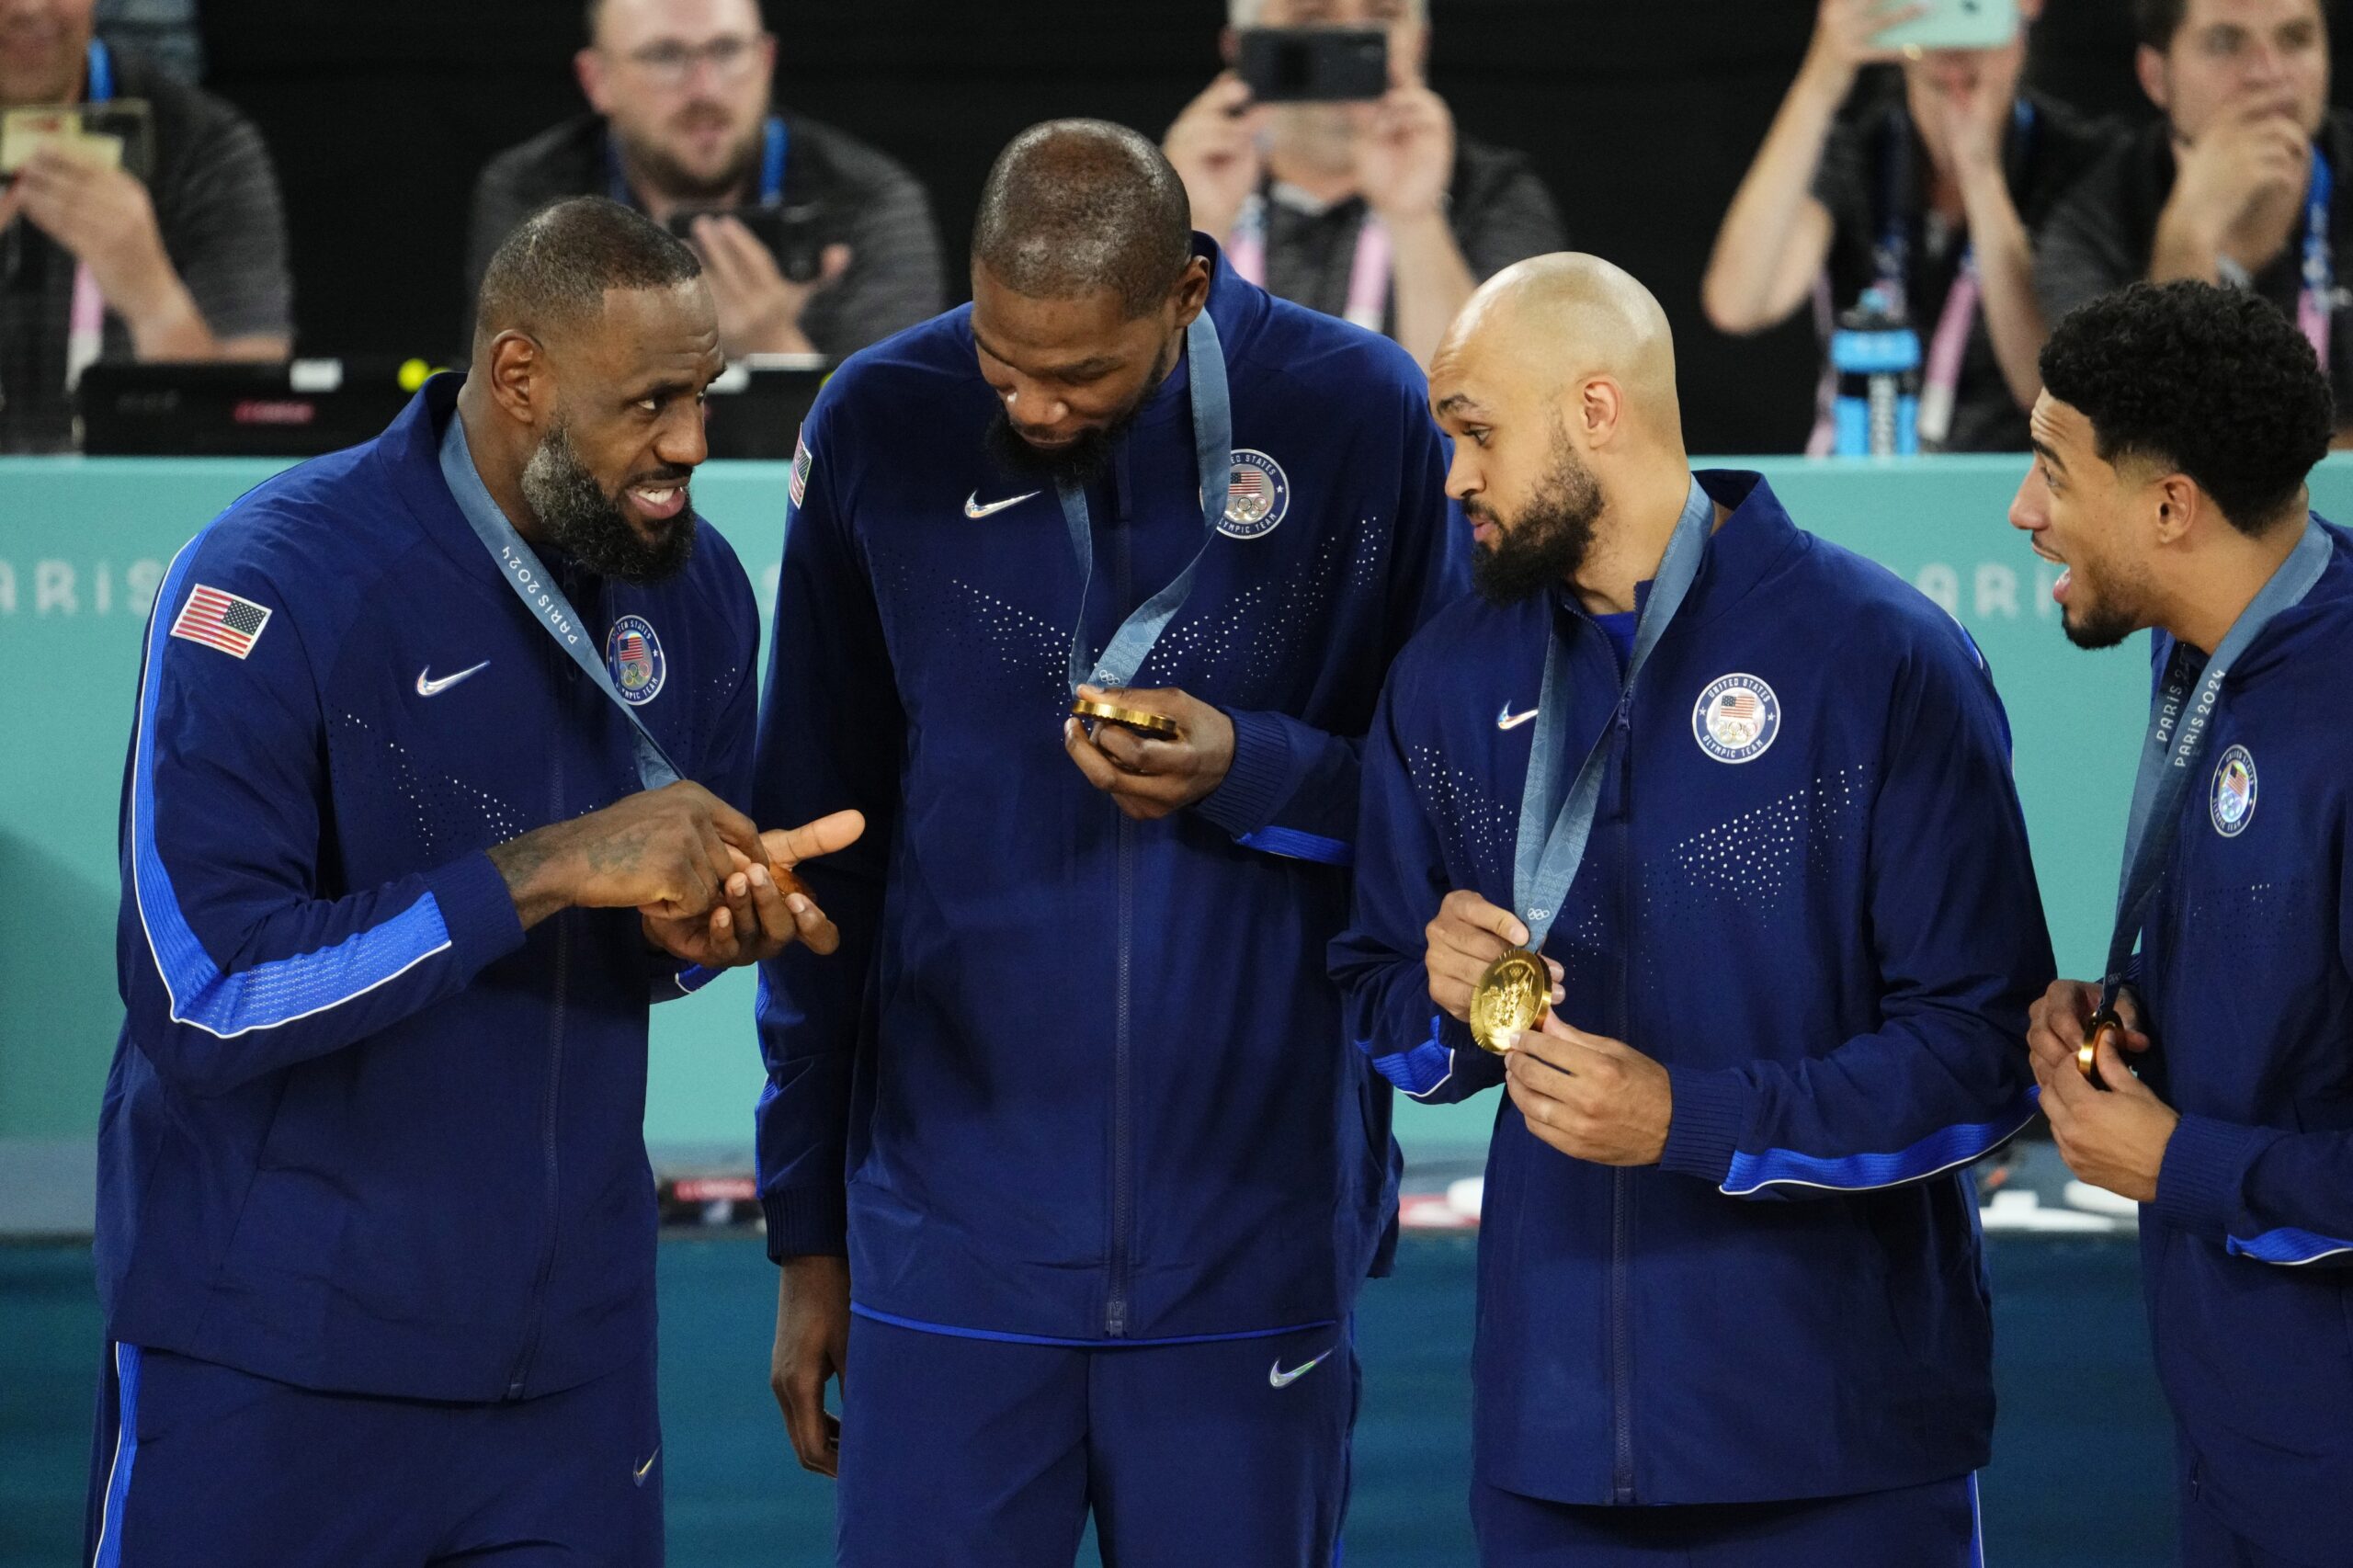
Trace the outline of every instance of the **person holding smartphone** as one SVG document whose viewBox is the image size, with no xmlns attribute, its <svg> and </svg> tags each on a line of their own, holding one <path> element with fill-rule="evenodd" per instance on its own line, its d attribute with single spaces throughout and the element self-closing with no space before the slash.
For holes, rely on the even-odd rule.
<svg viewBox="0 0 2353 1568">
<path fill-rule="evenodd" d="M 557 198 L 603 194 L 679 230 L 699 252 L 717 311 L 722 347 L 731 358 L 763 353 L 846 355 L 930 316 L 946 301 L 937 232 L 925 190 L 903 165 L 836 128 L 778 108 L 771 94 L 778 48 L 754 0 L 589 0 L 587 42 L 575 58 L 577 78 L 592 109 L 500 154 L 483 168 L 476 186 L 468 249 L 470 279 L 478 280 L 497 245 L 524 218 Z"/>
<path fill-rule="evenodd" d="M 1253 29 L 1377 29 L 1386 33 L 1389 87 L 1378 97 L 1351 102 L 1266 102 L 1235 69 L 1218 75 L 1165 133 L 1164 151 L 1188 187 L 1194 228 L 1222 239 L 1235 271 L 1274 293 L 1392 336 L 1426 368 L 1442 334 L 1481 281 L 1516 261 L 1565 246 L 1556 203 L 1524 155 L 1459 134 L 1449 106 L 1424 80 L 1429 36 L 1426 0 L 1231 0 L 1222 51 L 1230 65 L 1238 59 L 1241 32 Z"/>
<path fill-rule="evenodd" d="M 2041 0 L 2018 0 L 2018 30 L 1997 49 L 1896 49 L 1881 38 L 1890 28 L 1934 20 L 1938 6 L 1911 0 L 1822 0 L 1805 59 L 1722 222 L 1702 284 L 1702 308 L 1718 329 L 1740 335 L 1766 331 L 1813 302 L 1825 349 L 1821 411 L 1808 449 L 1820 456 L 1832 449 L 1830 344 L 1838 317 L 1870 302 L 1919 335 L 1922 356 L 1921 446 L 1927 450 L 2025 450 L 2026 415 L 2039 387 L 2035 359 L 2049 329 L 2034 290 L 2032 233 L 2071 185 L 2110 145 L 2110 132 L 2057 101 L 2021 86 L 2028 28 L 2042 11 Z M 1867 66 L 1901 64 L 1884 89 L 1869 86 L 1845 114 Z"/>
</svg>

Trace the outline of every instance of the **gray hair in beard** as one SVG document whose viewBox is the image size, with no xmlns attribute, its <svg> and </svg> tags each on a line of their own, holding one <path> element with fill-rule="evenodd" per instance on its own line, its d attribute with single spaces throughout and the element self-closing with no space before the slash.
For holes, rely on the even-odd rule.
<svg viewBox="0 0 2353 1568">
<path fill-rule="evenodd" d="M 565 550 L 589 570 L 632 585 L 646 585 L 671 579 L 684 570 L 691 557 L 697 528 L 690 499 L 655 541 L 649 543 L 633 529 L 621 510 L 618 497 L 606 493 L 582 461 L 571 441 L 567 424 L 559 415 L 529 459 L 519 480 L 523 496 L 554 544 Z"/>
</svg>

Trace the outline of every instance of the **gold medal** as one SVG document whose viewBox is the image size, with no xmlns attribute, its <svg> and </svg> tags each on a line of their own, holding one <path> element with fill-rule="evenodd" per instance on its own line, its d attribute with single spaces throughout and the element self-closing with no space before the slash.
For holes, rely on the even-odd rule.
<svg viewBox="0 0 2353 1568">
<path fill-rule="evenodd" d="M 1176 721 L 1163 714 L 1079 699 L 1073 701 L 1069 710 L 1073 716 L 1121 725 L 1148 738 L 1176 740 L 1182 733 Z"/>
<path fill-rule="evenodd" d="M 1504 1054 L 1518 1035 L 1540 1026 L 1547 1016 L 1552 987 L 1549 970 L 1541 959 L 1528 949 L 1514 948 L 1491 963 L 1474 988 L 1467 1020 L 1477 1045 L 1491 1053 Z"/>
<path fill-rule="evenodd" d="M 2118 1050 L 2121 1052 L 2123 1027 L 2120 1017 L 2113 1008 L 2103 1008 L 2096 1012 L 2086 1026 L 2085 1037 L 2076 1051 L 2076 1064 L 2084 1078 L 2096 1085 L 2101 1085 L 2097 1068 L 2097 1046 L 2103 1036 L 2113 1034 Z"/>
</svg>

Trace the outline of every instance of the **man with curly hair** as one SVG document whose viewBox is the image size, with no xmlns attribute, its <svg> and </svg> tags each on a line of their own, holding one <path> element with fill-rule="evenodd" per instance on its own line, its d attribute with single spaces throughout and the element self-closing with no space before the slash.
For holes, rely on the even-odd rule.
<svg viewBox="0 0 2353 1568">
<path fill-rule="evenodd" d="M 2066 566 L 2052 591 L 2072 642 L 2102 649 L 2151 627 L 2156 689 L 2128 835 L 2117 932 L 2103 981 L 2058 980 L 2035 1006 L 2029 1036 L 2041 1097 L 2061 1153 L 2079 1177 L 2141 1202 L 2143 1269 L 2159 1371 L 2176 1415 L 2181 1466 L 2181 1560 L 2189 1568 L 2341 1562 L 2353 1514 L 2353 739 L 2332 711 L 2353 655 L 2353 535 L 2310 514 L 2306 481 L 2336 425 L 2329 386 L 2304 335 L 2259 296 L 2185 281 L 2133 286 L 2063 321 L 2040 358 L 2045 387 L 2031 418 L 2036 460 L 2010 511 L 2040 555 Z"/>
</svg>

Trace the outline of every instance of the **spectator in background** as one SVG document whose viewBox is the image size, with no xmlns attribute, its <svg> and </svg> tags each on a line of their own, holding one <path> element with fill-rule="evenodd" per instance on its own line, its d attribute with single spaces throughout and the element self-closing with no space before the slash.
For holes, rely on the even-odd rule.
<svg viewBox="0 0 2353 1568">
<path fill-rule="evenodd" d="M 1231 0 L 1222 53 L 1232 63 L 1242 28 L 1315 27 L 1382 28 L 1388 31 L 1392 87 L 1377 103 L 1254 104 L 1248 86 L 1232 70 L 1217 77 L 1169 128 L 1163 149 L 1188 187 L 1194 227 L 1221 240 L 1236 272 L 1272 292 L 1392 336 L 1427 368 L 1445 330 L 1480 282 L 1516 261 L 1567 246 L 1555 203 L 1523 155 L 1458 134 L 1449 107 L 1424 80 L 1429 37 L 1426 0 Z"/>
<path fill-rule="evenodd" d="M 205 65 L 202 39 L 197 17 L 197 0 L 98 0 L 96 16 L 98 33 L 113 47 L 136 49 L 181 80 L 192 84 L 202 81 Z"/>
<path fill-rule="evenodd" d="M 469 247 L 469 279 L 477 282 L 498 244 L 527 214 L 561 197 L 598 193 L 637 207 L 661 223 L 682 210 L 763 206 L 813 209 L 823 257 L 816 278 L 796 282 L 745 222 L 725 213 L 697 219 L 690 231 L 717 307 L 722 348 L 730 355 L 814 352 L 837 358 L 937 313 L 945 302 L 938 240 L 925 192 L 904 167 L 834 127 L 776 108 L 770 97 L 778 42 L 764 28 L 756 0 L 588 0 L 588 43 L 575 57 L 576 74 L 593 110 L 500 154 L 483 169 L 476 187 Z"/>
<path fill-rule="evenodd" d="M 2353 167 L 2353 120 L 2330 108 L 2330 57 L 2324 0 L 2136 0 L 2137 72 L 2143 90 L 2164 115 L 2094 167 L 2061 203 L 2042 234 L 2036 284 L 2050 319 L 2132 280 L 2194 279 L 2252 290 L 2298 323 L 2329 376 L 2340 410 L 2353 409 L 2353 324 L 2338 278 L 2334 235 L 2353 231 L 2353 195 L 2336 171 Z"/>
<path fill-rule="evenodd" d="M 1882 30 L 1925 11 L 1904 0 L 1821 0 L 1811 48 L 1722 225 L 1701 289 L 1704 312 L 1720 330 L 1744 335 L 1782 324 L 1812 298 L 1826 352 L 1836 314 L 1856 307 L 1867 290 L 1886 288 L 1921 338 L 1925 358 L 1920 434 L 1924 449 L 1967 451 L 2027 449 L 2027 416 L 2040 386 L 2037 358 L 2049 328 L 2033 290 L 2030 231 L 2111 142 L 2109 133 L 2056 101 L 2020 87 L 2028 24 L 2040 15 L 2042 0 L 2020 0 L 2021 31 L 2005 47 L 1984 51 L 1931 51 L 1911 58 L 1874 43 Z M 1866 65 L 1900 62 L 1903 69 L 1846 118 L 1840 114 Z M 1821 415 L 1808 449 L 1819 456 L 1829 451 L 1831 377 L 1825 354 Z"/>
<path fill-rule="evenodd" d="M 94 39 L 94 0 L 0 0 L 0 108 L 133 99 L 149 104 L 153 165 L 140 173 L 95 164 L 52 146 L 35 153 L 0 195 L 0 450 L 63 450 L 73 444 L 73 392 L 85 366 L 98 360 L 282 359 L 291 347 L 291 299 L 281 200 L 259 135 L 228 105 L 178 81 L 133 51 L 111 50 Z"/>
</svg>

